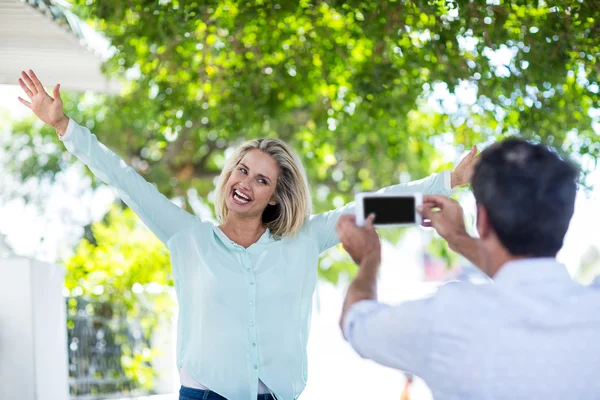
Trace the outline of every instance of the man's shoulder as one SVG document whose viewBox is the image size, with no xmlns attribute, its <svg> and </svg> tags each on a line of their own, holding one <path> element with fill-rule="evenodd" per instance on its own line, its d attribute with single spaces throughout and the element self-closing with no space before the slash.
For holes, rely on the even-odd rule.
<svg viewBox="0 0 600 400">
<path fill-rule="evenodd" d="M 440 286 L 434 296 L 433 301 L 433 308 L 437 317 L 441 319 L 447 319 L 451 321 L 460 316 L 487 314 L 497 307 L 501 302 L 500 298 L 502 297 L 492 281 L 480 282 L 476 282 L 465 280 L 448 281 Z"/>
<path fill-rule="evenodd" d="M 477 281 L 461 279 L 462 280 L 454 280 L 448 281 L 440 285 L 438 289 L 438 295 L 446 297 L 477 296 L 484 296 L 488 294 L 492 291 L 494 286 L 493 281 L 490 280 L 486 281 Z"/>
<path fill-rule="evenodd" d="M 465 338 L 470 337 L 483 329 L 485 325 L 490 323 L 489 317 L 493 315 L 501 302 L 492 282 L 477 284 L 467 281 L 450 281 L 440 286 L 431 300 L 431 311 L 434 322 L 434 335 L 440 339 L 437 343 L 444 346 L 450 342 L 456 344 L 452 338 Z"/>
</svg>

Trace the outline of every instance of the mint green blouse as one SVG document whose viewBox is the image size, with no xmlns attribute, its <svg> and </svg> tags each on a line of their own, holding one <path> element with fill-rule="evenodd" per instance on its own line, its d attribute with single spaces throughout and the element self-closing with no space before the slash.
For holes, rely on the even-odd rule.
<svg viewBox="0 0 600 400">
<path fill-rule="evenodd" d="M 355 212 L 353 203 L 329 212 L 311 216 L 298 236 L 275 240 L 267 230 L 257 242 L 246 249 L 233 242 L 214 224 L 186 212 L 157 191 L 118 156 L 101 143 L 88 129 L 70 120 L 66 133 L 61 138 L 67 149 L 86 165 L 100 179 L 116 188 L 120 197 L 170 250 L 172 267 L 179 308 L 177 336 L 177 362 L 179 368 L 184 367 L 196 381 L 231 400 L 256 400 L 259 378 L 278 400 L 298 399 L 307 382 L 307 345 L 312 306 L 312 298 L 317 279 L 318 258 L 322 252 L 339 243 L 335 228 L 339 215 Z M 448 171 L 411 183 L 392 186 L 381 190 L 388 192 L 421 192 L 425 194 L 451 194 L 450 175 Z"/>
</svg>

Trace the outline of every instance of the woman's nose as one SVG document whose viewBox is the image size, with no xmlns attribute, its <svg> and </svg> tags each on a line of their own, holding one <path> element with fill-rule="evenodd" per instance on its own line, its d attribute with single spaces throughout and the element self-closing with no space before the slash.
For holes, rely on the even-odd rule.
<svg viewBox="0 0 600 400">
<path fill-rule="evenodd" d="M 245 189 L 249 189 L 251 184 L 251 179 L 249 175 L 246 175 L 242 181 L 241 182 L 243 188 Z"/>
</svg>

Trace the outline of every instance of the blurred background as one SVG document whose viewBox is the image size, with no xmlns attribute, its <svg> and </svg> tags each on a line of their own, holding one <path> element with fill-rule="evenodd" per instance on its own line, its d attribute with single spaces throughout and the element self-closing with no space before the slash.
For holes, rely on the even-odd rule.
<svg viewBox="0 0 600 400">
<path fill-rule="evenodd" d="M 32 69 L 49 88 L 60 82 L 67 115 L 88 128 L 175 203 L 212 221 L 215 180 L 227 157 L 242 140 L 277 135 L 294 146 L 303 160 L 312 186 L 315 211 L 326 211 L 351 201 L 354 193 L 420 178 L 453 167 L 474 144 L 481 148 L 512 134 L 550 144 L 580 165 L 583 172 L 574 215 L 560 258 L 574 278 L 588 285 L 600 272 L 599 198 L 600 116 L 600 7 L 591 1 L 428 0 L 424 1 L 178 1 L 0 0 L 0 399 L 115 399 L 141 395 L 156 399 L 177 399 L 178 377 L 174 354 L 177 311 L 168 253 L 122 202 L 64 149 L 53 129 L 42 125 L 16 98 L 23 95 L 16 83 L 21 70 Z M 335 248 L 321 257 L 309 346 L 309 381 L 302 399 L 345 398 L 400 399 L 407 379 L 403 374 L 360 359 L 343 340 L 337 324 L 345 287 L 356 268 L 341 248 Z M 385 241 L 380 296 L 390 303 L 425 295 L 446 279 L 486 280 L 477 270 L 455 254 L 431 230 L 412 228 L 381 231 Z M 469 229 L 474 233 L 474 200 L 466 187 L 455 194 L 465 208 Z M 417 379 L 405 393 L 411 399 L 431 399 L 425 383 Z"/>
</svg>

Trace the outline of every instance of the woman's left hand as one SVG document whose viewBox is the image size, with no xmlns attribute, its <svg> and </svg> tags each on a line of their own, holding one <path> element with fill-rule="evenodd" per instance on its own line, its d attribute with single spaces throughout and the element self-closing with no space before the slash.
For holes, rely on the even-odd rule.
<svg viewBox="0 0 600 400">
<path fill-rule="evenodd" d="M 471 150 L 459 163 L 451 173 L 451 187 L 453 188 L 457 186 L 465 185 L 470 183 L 473 174 L 474 168 L 478 160 L 477 147 L 473 146 Z"/>
</svg>

